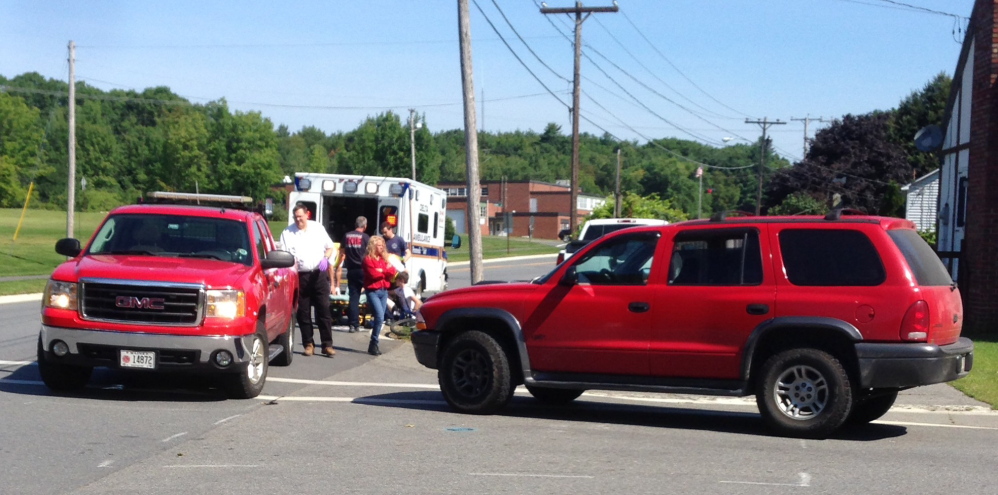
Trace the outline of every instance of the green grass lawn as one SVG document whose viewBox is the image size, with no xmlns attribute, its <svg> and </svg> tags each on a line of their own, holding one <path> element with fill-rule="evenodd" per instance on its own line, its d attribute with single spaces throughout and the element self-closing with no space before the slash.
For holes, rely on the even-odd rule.
<svg viewBox="0 0 998 495">
<path fill-rule="evenodd" d="M 998 409 L 998 339 L 992 338 L 988 340 L 981 339 L 975 340 L 973 369 L 967 377 L 953 382 L 954 387 L 969 396 L 981 401 L 991 404 L 993 409 Z"/>
<path fill-rule="evenodd" d="M 553 244 L 553 240 L 533 240 L 525 238 L 490 236 L 482 236 L 482 243 L 483 259 L 489 259 L 513 256 L 523 256 L 543 254 L 556 254 L 560 248 Z M 470 254 L 467 233 L 461 236 L 461 247 L 457 249 L 447 247 L 448 260 L 452 262 L 465 261 L 470 260 Z"/>
</svg>

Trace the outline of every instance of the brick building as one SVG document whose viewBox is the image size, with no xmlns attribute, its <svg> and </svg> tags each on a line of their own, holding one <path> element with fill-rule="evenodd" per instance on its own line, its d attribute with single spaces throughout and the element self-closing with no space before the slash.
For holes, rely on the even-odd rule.
<svg viewBox="0 0 998 495">
<path fill-rule="evenodd" d="M 570 221 L 568 213 L 571 199 L 569 186 L 529 180 L 525 181 L 481 181 L 482 194 L 479 213 L 481 221 L 480 227 L 482 235 L 503 235 L 507 228 L 507 218 L 512 222 L 511 235 L 519 237 L 532 237 L 546 239 L 557 239 L 559 230 L 568 228 Z M 457 233 L 467 233 L 467 192 L 465 183 L 438 183 L 437 187 L 447 192 L 447 215 L 454 221 Z M 590 195 L 578 194 L 577 218 L 582 219 L 605 202 L 604 198 Z"/>
<path fill-rule="evenodd" d="M 998 0 L 976 0 L 956 69 L 947 109 L 941 153 L 942 163 L 940 174 L 938 240 L 937 249 L 960 284 L 965 313 L 964 331 L 971 335 L 998 334 L 998 259 L 998 84 Z"/>
</svg>

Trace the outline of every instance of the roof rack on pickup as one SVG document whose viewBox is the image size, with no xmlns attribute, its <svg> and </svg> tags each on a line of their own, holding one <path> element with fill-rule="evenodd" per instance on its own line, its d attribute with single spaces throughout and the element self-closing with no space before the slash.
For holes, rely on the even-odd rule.
<svg viewBox="0 0 998 495">
<path fill-rule="evenodd" d="M 167 204 L 178 204 L 212 206 L 223 206 L 231 208 L 250 210 L 252 207 L 253 199 L 248 196 L 225 195 L 215 194 L 190 193 L 155 191 L 146 194 L 149 199 L 148 203 Z"/>
</svg>

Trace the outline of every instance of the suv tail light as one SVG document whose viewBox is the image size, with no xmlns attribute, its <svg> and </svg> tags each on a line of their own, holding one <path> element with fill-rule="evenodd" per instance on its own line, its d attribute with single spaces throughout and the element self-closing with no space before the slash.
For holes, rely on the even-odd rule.
<svg viewBox="0 0 998 495">
<path fill-rule="evenodd" d="M 902 321 L 899 337 L 903 341 L 927 341 L 928 337 L 929 323 L 929 308 L 927 303 L 923 300 L 919 300 L 911 305 L 907 311 Z"/>
<path fill-rule="evenodd" d="M 565 257 L 565 253 L 563 252 L 559 252 L 559 253 L 556 260 L 556 265 L 559 265 L 564 261 Z"/>
</svg>

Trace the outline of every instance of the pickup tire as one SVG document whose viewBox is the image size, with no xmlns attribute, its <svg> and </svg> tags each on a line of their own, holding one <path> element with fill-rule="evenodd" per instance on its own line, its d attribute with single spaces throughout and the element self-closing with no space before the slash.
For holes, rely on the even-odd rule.
<svg viewBox="0 0 998 495">
<path fill-rule="evenodd" d="M 292 364 L 294 355 L 293 350 L 294 343 L 295 317 L 293 314 L 289 317 L 289 321 L 286 332 L 279 336 L 275 342 L 283 348 L 280 354 L 275 357 L 272 363 L 277 366 L 288 366 Z"/>
<path fill-rule="evenodd" d="M 62 364 L 47 360 L 42 345 L 41 338 L 39 337 L 37 349 L 37 361 L 39 372 L 44 383 L 49 389 L 59 392 L 70 392 L 83 389 L 89 381 L 93 371 L 92 367 L 68 365 Z"/>
<path fill-rule="evenodd" d="M 536 399 L 546 404 L 555 405 L 564 405 L 570 403 L 580 396 L 585 391 L 581 390 L 552 388 L 526 385 L 526 387 L 529 393 Z"/>
<path fill-rule="evenodd" d="M 264 386 L 268 370 L 268 344 L 265 331 L 260 323 L 256 333 L 248 337 L 249 361 L 240 366 L 243 368 L 236 373 L 223 376 L 223 388 L 227 397 L 234 399 L 247 399 L 259 396 Z"/>
<path fill-rule="evenodd" d="M 851 413 L 847 421 L 848 423 L 856 425 L 865 424 L 873 421 L 881 417 L 888 412 L 895 402 L 898 395 L 898 390 L 881 391 L 875 390 L 863 394 L 857 397 Z"/>
<path fill-rule="evenodd" d="M 457 336 L 444 348 L 438 374 L 438 380 L 445 399 L 453 408 L 462 413 L 479 414 L 491 414 L 501 409 L 511 400 L 514 390 L 508 357 L 499 343 L 492 336 L 480 331 L 468 331 Z"/>
<path fill-rule="evenodd" d="M 826 352 L 810 348 L 797 348 L 781 352 L 771 357 L 763 364 L 756 398 L 758 407 L 766 423 L 780 435 L 807 438 L 824 438 L 843 424 L 849 416 L 853 403 L 851 383 L 845 370 L 839 360 Z"/>
</svg>

